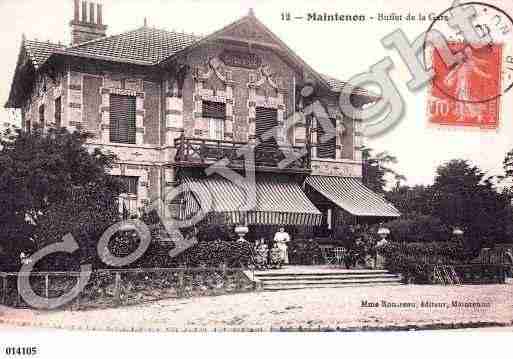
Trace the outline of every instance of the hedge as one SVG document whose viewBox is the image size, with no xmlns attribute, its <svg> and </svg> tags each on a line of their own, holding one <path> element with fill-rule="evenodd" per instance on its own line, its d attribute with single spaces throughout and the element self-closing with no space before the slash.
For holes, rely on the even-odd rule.
<svg viewBox="0 0 513 359">
<path fill-rule="evenodd" d="M 469 253 L 461 241 L 446 241 L 444 242 L 412 243 L 398 243 L 390 242 L 380 249 L 379 252 L 385 259 L 385 268 L 394 273 L 401 273 L 405 280 L 421 284 L 430 282 L 431 275 L 433 271 L 433 265 L 438 264 L 461 264 L 470 259 Z"/>
<path fill-rule="evenodd" d="M 172 247 L 169 250 L 156 252 L 150 249 L 136 265 L 144 267 L 167 267 L 169 268 L 187 266 L 188 267 L 216 267 L 225 266 L 231 268 L 239 268 L 246 267 L 252 264 L 254 255 L 252 245 L 247 242 L 230 242 L 215 240 L 207 242 L 199 242 L 173 258 L 169 257 L 168 252 Z"/>
</svg>

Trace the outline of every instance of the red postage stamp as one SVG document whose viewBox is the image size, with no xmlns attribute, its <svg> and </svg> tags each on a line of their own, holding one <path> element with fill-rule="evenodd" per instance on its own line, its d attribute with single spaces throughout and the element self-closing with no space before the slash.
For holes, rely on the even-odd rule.
<svg viewBox="0 0 513 359">
<path fill-rule="evenodd" d="M 493 44 L 476 49 L 464 42 L 450 42 L 449 47 L 453 53 L 462 51 L 465 57 L 464 61 L 451 67 L 447 66 L 436 50 L 432 52 L 432 63 L 434 74 L 431 84 L 431 92 L 428 102 L 428 107 L 431 123 L 443 125 L 479 127 L 485 129 L 496 129 L 499 125 L 501 82 L 501 72 L 502 44 Z"/>
</svg>

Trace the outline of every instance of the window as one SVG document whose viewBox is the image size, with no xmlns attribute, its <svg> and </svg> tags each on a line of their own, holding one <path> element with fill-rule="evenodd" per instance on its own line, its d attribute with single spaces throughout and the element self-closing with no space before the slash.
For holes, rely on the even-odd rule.
<svg viewBox="0 0 513 359">
<path fill-rule="evenodd" d="M 137 215 L 138 203 L 137 194 L 138 196 L 138 183 L 139 177 L 135 176 L 113 176 L 120 180 L 124 185 L 125 191 L 119 198 L 119 210 L 123 217 L 123 219 L 128 219 L 133 215 Z M 123 194 L 129 195 L 127 196 Z"/>
<path fill-rule="evenodd" d="M 28 119 L 25 123 L 25 127 L 26 131 L 30 133 L 31 131 L 31 121 L 29 120 Z"/>
<path fill-rule="evenodd" d="M 114 176 L 118 179 L 124 184 L 126 192 L 123 192 L 131 195 L 137 195 L 138 193 L 138 183 L 139 177 L 135 176 Z"/>
<path fill-rule="evenodd" d="M 55 126 L 56 128 L 60 128 L 61 126 L 61 118 L 62 104 L 61 97 L 57 97 L 59 98 L 55 99 L 54 106 L 55 112 L 54 116 L 55 122 Z"/>
<path fill-rule="evenodd" d="M 336 119 L 317 119 L 317 158 L 323 158 L 336 159 Z M 333 127 L 329 126 L 329 123 L 326 123 L 326 121 L 330 121 Z M 335 130 L 335 133 L 330 133 L 331 128 Z"/>
<path fill-rule="evenodd" d="M 42 104 L 39 108 L 39 116 L 40 128 L 44 128 L 45 122 L 45 106 L 43 105 Z"/>
<path fill-rule="evenodd" d="M 211 139 L 220 140 L 224 140 L 224 122 L 226 115 L 226 105 L 225 103 L 209 101 L 202 101 L 202 117 L 208 120 L 208 137 Z"/>
<path fill-rule="evenodd" d="M 263 107 L 257 107 L 256 110 L 255 129 L 255 133 L 257 138 L 260 142 L 261 146 L 277 146 L 277 144 L 274 132 L 278 125 L 277 114 L 277 110 L 275 109 Z"/>
<path fill-rule="evenodd" d="M 134 144 L 136 143 L 136 98 L 133 96 L 127 96 L 112 94 L 110 96 L 110 142 Z"/>
</svg>

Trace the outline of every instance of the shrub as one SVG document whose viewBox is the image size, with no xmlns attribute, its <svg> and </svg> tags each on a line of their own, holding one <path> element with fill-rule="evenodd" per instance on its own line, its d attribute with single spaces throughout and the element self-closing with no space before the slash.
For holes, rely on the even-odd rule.
<svg viewBox="0 0 513 359">
<path fill-rule="evenodd" d="M 390 271 L 396 273 L 401 273 L 406 281 L 410 281 L 418 284 L 429 283 L 434 264 L 460 264 L 465 262 L 469 258 L 469 253 L 465 248 L 461 241 L 446 241 L 444 242 L 414 243 L 388 243 L 378 251 L 385 259 L 385 268 Z"/>
<path fill-rule="evenodd" d="M 246 242 L 229 242 L 218 240 L 210 242 L 201 242 L 184 253 L 184 257 L 187 259 L 186 264 L 190 266 L 200 266 L 204 265 L 209 266 L 216 266 L 225 265 L 229 267 L 241 267 L 248 266 L 252 261 L 252 246 Z"/>
<path fill-rule="evenodd" d="M 211 241 L 231 241 L 235 239 L 235 234 L 232 227 L 228 225 L 224 224 L 212 223 L 204 223 L 199 225 L 197 232 L 197 238 L 200 242 Z"/>
<path fill-rule="evenodd" d="M 124 231 L 119 231 L 114 234 L 110 240 L 107 247 L 108 247 L 109 251 L 113 255 L 117 257 L 124 257 L 129 255 L 136 251 L 140 244 L 141 240 L 136 230 L 126 230 Z"/>
<path fill-rule="evenodd" d="M 415 217 L 394 220 L 386 223 L 386 225 L 390 230 L 390 239 L 399 242 L 423 242 L 446 241 L 450 239 L 451 233 L 450 229 L 437 218 L 430 216 L 420 215 Z"/>
<path fill-rule="evenodd" d="M 419 243 L 398 243 L 390 242 L 382 248 L 381 253 L 386 257 L 388 256 L 391 260 L 396 255 L 401 255 L 419 258 L 423 258 L 427 261 L 436 263 L 462 262 L 471 257 L 465 247 L 462 241 L 455 241 Z"/>
<path fill-rule="evenodd" d="M 288 248 L 289 260 L 291 264 L 299 264 L 304 265 L 315 264 L 319 263 L 322 256 L 321 250 L 318 242 L 314 240 L 310 239 L 302 239 L 300 240 L 294 240 L 288 243 Z"/>
<path fill-rule="evenodd" d="M 98 263 L 97 244 L 104 231 L 119 220 L 119 209 L 117 201 L 118 192 L 111 190 L 107 182 L 116 180 L 108 178 L 105 183 L 106 187 L 96 184 L 88 185 L 80 187 L 76 186 L 72 189 L 69 200 L 51 204 L 38 219 L 38 225 L 34 232 L 34 238 L 38 250 L 49 245 L 61 241 L 65 235 L 71 234 L 80 247 L 77 253 L 72 255 L 57 253 L 41 260 L 40 268 L 47 266 L 52 269 L 61 271 L 74 270 L 82 263 Z M 55 258 L 52 263 L 51 257 Z M 69 259 L 64 259 L 65 255 Z"/>
<path fill-rule="evenodd" d="M 160 266 L 165 267 L 178 267 L 182 266 L 193 267 L 219 267 L 225 265 L 231 268 L 235 268 L 246 267 L 253 263 L 253 250 L 251 244 L 247 242 L 230 242 L 216 240 L 207 242 L 199 242 L 173 258 L 169 257 L 167 253 L 157 258 L 152 258 L 151 253 L 143 257 L 140 264 L 141 266 L 150 267 L 156 263 Z"/>
</svg>

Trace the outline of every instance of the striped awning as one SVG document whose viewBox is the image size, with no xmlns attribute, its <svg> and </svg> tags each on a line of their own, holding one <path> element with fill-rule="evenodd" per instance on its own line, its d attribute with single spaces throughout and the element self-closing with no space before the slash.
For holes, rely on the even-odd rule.
<svg viewBox="0 0 513 359">
<path fill-rule="evenodd" d="M 306 179 L 306 184 L 310 186 L 326 198 L 344 210 L 355 216 L 368 217 L 399 217 L 400 213 L 395 207 L 381 196 L 366 187 L 356 178 L 321 176 L 311 176 Z"/>
<path fill-rule="evenodd" d="M 237 223 L 274 225 L 293 225 L 316 226 L 321 225 L 322 214 L 310 201 L 299 185 L 291 177 L 276 175 L 256 175 L 256 202 L 253 207 L 248 207 L 248 196 L 245 188 L 219 175 L 205 177 L 182 176 L 182 183 L 195 189 L 187 199 L 194 199 L 194 203 L 185 203 L 185 217 L 191 217 L 199 208 L 203 198 L 211 198 L 210 212 L 222 213 L 229 223 Z"/>
</svg>

